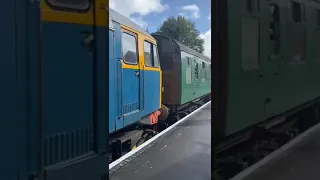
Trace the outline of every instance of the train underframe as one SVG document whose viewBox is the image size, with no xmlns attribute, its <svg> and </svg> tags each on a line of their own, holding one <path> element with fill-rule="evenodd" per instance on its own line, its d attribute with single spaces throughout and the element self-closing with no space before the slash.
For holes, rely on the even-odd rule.
<svg viewBox="0 0 320 180">
<path fill-rule="evenodd" d="M 170 126 L 184 117 L 189 114 L 203 105 L 211 99 L 211 93 L 206 95 L 185 104 L 181 105 L 162 105 L 166 108 L 168 108 L 168 114 L 164 120 L 159 117 L 159 121 L 155 124 L 146 123 L 146 118 L 144 118 L 137 123 L 130 126 L 114 134 L 110 135 L 109 142 L 109 164 L 140 145 L 163 130 Z"/>
<path fill-rule="evenodd" d="M 320 121 L 320 99 L 307 103 L 297 108 L 288 111 L 276 117 L 271 118 L 260 124 L 254 125 L 251 127 L 231 136 L 220 139 L 213 138 L 214 142 L 218 142 L 213 145 L 215 149 L 214 158 L 214 175 L 215 179 L 220 180 L 229 179 L 254 164 L 294 138 Z"/>
</svg>

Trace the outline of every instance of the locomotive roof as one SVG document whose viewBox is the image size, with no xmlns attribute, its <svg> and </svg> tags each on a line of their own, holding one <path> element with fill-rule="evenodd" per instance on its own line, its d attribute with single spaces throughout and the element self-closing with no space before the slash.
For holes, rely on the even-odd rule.
<svg viewBox="0 0 320 180">
<path fill-rule="evenodd" d="M 151 37 L 152 37 L 148 32 L 138 25 L 126 17 L 122 15 L 114 10 L 110 8 L 109 9 L 109 18 L 110 16 L 112 20 L 119 23 L 129 27 L 142 33 Z"/>
<path fill-rule="evenodd" d="M 184 51 L 196 56 L 197 56 L 209 62 L 211 62 L 211 58 L 209 58 L 209 57 L 202 54 L 193 49 L 188 47 L 179 41 L 166 35 L 165 35 L 162 33 L 156 32 L 158 33 L 154 33 L 151 35 L 156 35 L 165 37 L 169 38 L 174 42 L 177 44 L 181 51 Z"/>
</svg>

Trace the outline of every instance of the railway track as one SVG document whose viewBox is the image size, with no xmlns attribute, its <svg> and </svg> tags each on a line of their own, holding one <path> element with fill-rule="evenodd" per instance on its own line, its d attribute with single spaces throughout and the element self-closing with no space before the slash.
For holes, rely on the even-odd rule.
<svg viewBox="0 0 320 180">
<path fill-rule="evenodd" d="M 150 139 L 158 134 L 163 131 L 167 129 L 176 123 L 195 111 L 199 108 L 206 104 L 206 103 L 210 101 L 210 98 L 205 98 L 195 103 L 190 104 L 187 106 L 183 107 L 174 113 L 170 113 L 170 114 L 167 119 L 166 122 L 159 121 L 158 126 L 153 129 L 147 129 L 143 130 L 142 134 L 142 138 L 141 138 L 134 144 L 136 144 L 131 150 L 130 148 L 131 151 L 135 149 L 144 144 Z M 109 164 L 114 163 L 112 162 L 116 161 L 130 152 L 130 151 L 125 151 L 120 153 L 122 155 L 116 158 L 112 158 L 112 154 L 110 152 L 109 159 Z M 129 143 L 129 146 L 131 146 L 131 143 Z"/>
<path fill-rule="evenodd" d="M 251 132 L 249 136 L 245 138 L 242 142 L 233 147 L 224 149 L 218 146 L 216 148 L 216 152 L 214 166 L 214 180 L 224 180 L 231 179 L 263 159 L 266 158 L 272 153 L 299 136 L 300 135 L 307 130 L 319 123 L 315 121 L 305 121 L 297 119 L 293 119 L 288 121 L 287 121 L 268 129 L 262 128 L 258 128 Z"/>
</svg>

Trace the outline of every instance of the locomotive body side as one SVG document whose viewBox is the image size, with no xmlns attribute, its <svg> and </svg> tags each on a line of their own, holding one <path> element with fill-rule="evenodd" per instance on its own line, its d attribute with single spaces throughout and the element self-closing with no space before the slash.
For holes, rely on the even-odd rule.
<svg viewBox="0 0 320 180">
<path fill-rule="evenodd" d="M 4 2 L 3 16 L 6 17 L 4 30 L 2 34 L 5 45 L 3 45 L 2 74 L 4 86 L 1 93 L 3 102 L 7 102 L 1 114 L 11 113 L 10 117 L 4 119 L 8 124 L 3 126 L 1 143 L 7 146 L 1 151 L 3 163 L 6 164 L 1 174 L 0 179 L 41 179 L 54 180 L 63 177 L 67 180 L 83 178 L 84 179 L 99 179 L 107 174 L 108 156 L 102 152 L 107 150 L 106 129 L 107 112 L 99 110 L 107 108 L 106 93 L 106 84 L 100 83 L 105 81 L 106 77 L 103 73 L 107 72 L 104 53 L 100 51 L 94 52 L 93 46 L 106 47 L 107 13 L 101 6 L 103 2 L 99 0 L 94 4 L 90 1 L 73 2 L 60 0 L 58 4 L 52 0 L 27 2 L 18 0 Z M 97 78 L 96 73 L 102 75 Z M 102 99 L 95 99 L 96 95 Z M 13 137 L 12 141 L 6 138 Z M 5 98 L 11 98 L 10 102 Z"/>
<path fill-rule="evenodd" d="M 109 130 L 111 134 L 122 129 L 138 122 L 149 123 L 150 116 L 161 108 L 161 70 L 158 58 L 157 45 L 155 40 L 143 29 L 125 17 L 111 9 L 110 10 L 110 14 L 114 28 L 114 53 L 113 59 L 109 59 L 110 69 L 110 71 L 114 71 L 110 78 L 114 80 L 114 84 L 110 84 L 110 92 L 115 92 L 109 96 L 115 97 L 113 100 L 112 106 L 109 111 L 113 113 L 109 117 Z"/>
<path fill-rule="evenodd" d="M 40 124 L 41 130 L 39 133 L 31 133 L 32 142 L 40 146 L 43 152 L 38 151 L 36 146 L 32 146 L 29 150 L 30 155 L 38 164 L 34 163 L 29 166 L 32 171 L 40 170 L 39 175 L 45 175 L 46 180 L 56 179 L 58 175 L 71 179 L 85 178 L 96 179 L 100 178 L 108 172 L 102 167 L 108 166 L 108 155 L 102 152 L 107 151 L 107 139 L 106 135 L 107 129 L 107 111 L 104 110 L 108 107 L 107 96 L 107 65 L 106 63 L 107 55 L 104 50 L 108 46 L 107 41 L 108 20 L 107 5 L 102 0 L 94 1 L 89 1 L 73 2 L 66 0 L 61 1 L 47 0 L 40 2 L 41 10 L 41 17 L 39 37 L 41 43 L 40 47 L 41 75 L 40 81 L 41 91 L 39 94 L 41 98 L 38 111 L 42 112 L 40 118 L 43 124 Z M 81 175 L 74 172 L 87 172 Z M 43 138 L 43 142 L 37 140 Z M 43 156 L 38 157 L 41 152 Z"/>
</svg>

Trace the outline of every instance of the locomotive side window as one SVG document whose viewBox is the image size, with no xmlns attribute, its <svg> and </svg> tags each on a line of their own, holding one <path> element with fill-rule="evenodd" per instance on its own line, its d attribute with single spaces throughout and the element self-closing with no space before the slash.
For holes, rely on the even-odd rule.
<svg viewBox="0 0 320 180">
<path fill-rule="evenodd" d="M 145 65 L 148 67 L 160 67 L 159 59 L 158 56 L 157 49 L 155 45 L 149 42 L 145 41 L 144 42 L 144 53 Z"/>
<path fill-rule="evenodd" d="M 159 57 L 158 54 L 157 50 L 157 46 L 153 44 L 153 55 L 154 67 L 160 67 Z"/>
<path fill-rule="evenodd" d="M 122 53 L 124 62 L 128 64 L 137 64 L 138 62 L 137 44 L 137 40 L 135 36 L 132 35 L 125 32 L 123 33 L 122 34 Z"/>
<path fill-rule="evenodd" d="M 85 10 L 89 8 L 90 4 L 91 1 L 89 0 L 47 0 L 48 4 L 54 7 L 60 8 L 62 9 L 67 8 L 65 9 L 70 9 Z"/>
<path fill-rule="evenodd" d="M 153 63 L 152 60 L 153 62 L 152 58 L 153 60 L 152 53 L 152 44 L 148 42 L 144 41 L 144 53 L 145 65 L 148 67 L 153 67 Z"/>
</svg>

